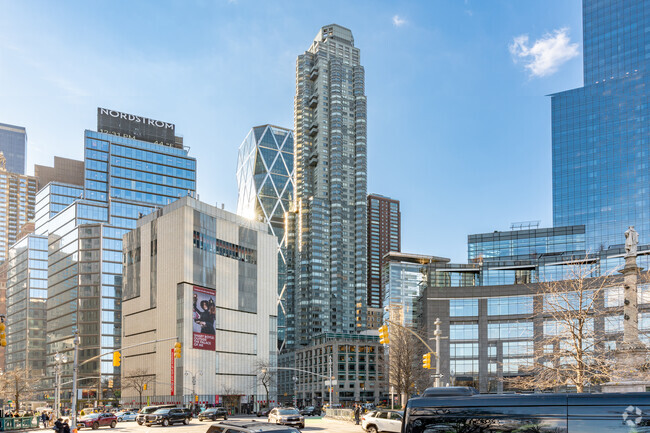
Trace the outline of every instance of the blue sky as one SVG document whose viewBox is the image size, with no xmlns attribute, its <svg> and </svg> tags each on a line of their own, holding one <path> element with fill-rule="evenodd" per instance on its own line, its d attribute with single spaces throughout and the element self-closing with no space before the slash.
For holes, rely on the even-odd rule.
<svg viewBox="0 0 650 433">
<path fill-rule="evenodd" d="M 396 1 L 135 1 L 62 1 L 0 0 L 0 122 L 26 126 L 29 132 L 28 172 L 33 172 L 33 163 L 52 165 L 54 155 L 83 159 L 83 129 L 96 129 L 96 108 L 100 106 L 172 122 L 198 160 L 198 191 L 203 202 L 225 204 L 227 210 L 236 211 L 237 189 L 235 173 L 238 147 L 252 126 L 269 123 L 292 128 L 296 56 L 307 49 L 320 27 L 334 22 L 352 29 L 366 72 L 366 91 L 368 99 L 368 191 L 400 199 L 402 208 L 402 251 L 446 256 L 465 263 L 467 234 L 507 229 L 512 221 L 541 220 L 543 226 L 552 226 L 551 179 L 550 98 L 545 95 L 582 85 L 581 1 L 462 0 Z"/>
</svg>

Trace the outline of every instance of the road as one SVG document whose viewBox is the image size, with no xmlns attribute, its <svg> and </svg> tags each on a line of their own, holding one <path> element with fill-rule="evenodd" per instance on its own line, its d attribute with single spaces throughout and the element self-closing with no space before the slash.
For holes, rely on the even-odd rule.
<svg viewBox="0 0 650 433">
<path fill-rule="evenodd" d="M 107 427 L 101 427 L 96 433 L 205 433 L 212 422 L 200 422 L 195 417 L 189 425 L 176 424 L 165 428 L 158 426 L 147 427 L 138 425 L 134 422 L 120 422 L 114 430 Z M 306 427 L 300 431 L 307 432 L 314 432 L 325 433 L 329 432 L 346 433 L 364 433 L 363 428 L 352 423 L 318 417 L 306 417 Z M 251 416 L 232 416 L 227 420 L 248 420 L 253 421 L 266 422 L 266 418 L 258 418 Z M 93 429 L 81 429 L 81 433 L 88 433 L 93 432 Z M 52 432 L 51 428 L 46 430 Z"/>
</svg>

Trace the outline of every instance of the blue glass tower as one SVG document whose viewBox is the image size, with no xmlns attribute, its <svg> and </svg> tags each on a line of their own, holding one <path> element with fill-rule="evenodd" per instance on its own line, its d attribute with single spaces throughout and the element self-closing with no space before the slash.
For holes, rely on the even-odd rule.
<svg viewBox="0 0 650 433">
<path fill-rule="evenodd" d="M 583 0 L 584 76 L 584 87 L 552 95 L 553 208 L 554 226 L 586 225 L 586 250 L 595 252 L 623 243 L 623 234 L 628 225 L 634 225 L 640 234 L 642 244 L 650 242 L 650 141 L 648 87 L 650 79 L 646 66 L 650 53 L 650 46 L 645 43 L 646 28 L 650 27 L 650 0 L 623 1 L 619 0 Z"/>
<path fill-rule="evenodd" d="M 95 399 L 110 397 L 108 384 L 111 379 L 119 387 L 120 367 L 113 367 L 110 353 L 121 346 L 122 263 L 122 236 L 136 227 L 137 219 L 183 196 L 196 194 L 196 160 L 188 156 L 188 149 L 183 146 L 181 137 L 175 136 L 175 125 L 164 122 L 101 108 L 98 112 L 98 131 L 85 130 L 85 188 L 52 182 L 37 194 L 35 233 L 48 236 L 47 365 L 49 377 L 53 370 L 53 354 L 71 351 L 70 336 L 75 328 L 80 331 L 80 363 L 106 352 L 101 359 L 87 362 L 79 373 L 81 378 L 88 378 L 83 387 L 87 395 Z M 63 376 L 67 378 L 72 372 L 70 363 L 63 366 Z"/>
<path fill-rule="evenodd" d="M 6 159 L 6 171 L 18 174 L 25 174 L 26 160 L 26 155 L 27 135 L 24 127 L 0 123 L 0 150 L 4 155 Z"/>
</svg>

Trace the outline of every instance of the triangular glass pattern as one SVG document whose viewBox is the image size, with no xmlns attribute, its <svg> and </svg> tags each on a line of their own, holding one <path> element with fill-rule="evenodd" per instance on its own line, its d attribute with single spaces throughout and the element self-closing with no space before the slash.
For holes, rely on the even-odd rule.
<svg viewBox="0 0 650 433">
<path fill-rule="evenodd" d="M 255 170 L 254 172 L 256 175 L 265 173 L 268 171 L 267 170 L 262 160 L 262 156 L 258 153 L 256 156 L 255 160 Z"/>
<path fill-rule="evenodd" d="M 255 141 L 259 143 L 260 139 L 266 128 L 266 126 L 261 126 L 259 127 L 253 128 L 254 133 L 255 137 Z"/>
<path fill-rule="evenodd" d="M 274 161 L 277 156 L 278 152 L 277 150 L 273 150 L 268 148 L 261 147 L 259 148 L 260 154 L 262 154 L 267 167 L 271 167 Z"/>
<path fill-rule="evenodd" d="M 276 160 L 274 164 L 271 169 L 271 173 L 284 175 L 288 176 L 287 170 L 282 157 L 282 151 L 277 153 L 281 156 L 276 159 Z"/>
</svg>

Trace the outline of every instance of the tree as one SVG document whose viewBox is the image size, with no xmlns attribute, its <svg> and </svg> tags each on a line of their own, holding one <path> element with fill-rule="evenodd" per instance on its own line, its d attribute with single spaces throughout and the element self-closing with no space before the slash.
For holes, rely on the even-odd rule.
<svg viewBox="0 0 650 433">
<path fill-rule="evenodd" d="M 269 390 L 272 385 L 275 381 L 275 375 L 270 364 L 267 360 L 257 360 L 256 365 L 257 375 L 260 382 L 265 389 L 266 397 L 266 402 L 265 407 L 269 407 L 270 398 L 270 394 Z"/>
<path fill-rule="evenodd" d="M 4 372 L 4 374 L 0 375 L 0 395 L 5 399 L 12 399 L 15 404 L 16 410 L 20 410 L 20 401 L 24 398 L 29 398 L 35 389 L 35 385 L 33 377 L 33 371 L 25 368 L 20 368 Z"/>
<path fill-rule="evenodd" d="M 142 408 L 142 396 L 146 385 L 153 383 L 153 374 L 149 373 L 149 370 L 145 368 L 140 368 L 131 371 L 125 375 L 122 381 L 122 389 L 132 389 L 139 394 L 139 404 Z"/>
<path fill-rule="evenodd" d="M 389 384 L 397 393 L 401 395 L 401 404 L 405 405 L 409 394 L 415 393 L 415 389 L 422 390 L 430 384 L 430 371 L 422 368 L 422 355 L 427 351 L 419 340 L 412 334 L 402 327 L 392 324 L 390 325 L 388 362 Z"/>
<path fill-rule="evenodd" d="M 604 301 L 607 288 L 622 284 L 610 275 L 595 276 L 599 268 L 588 263 L 582 263 L 571 267 L 563 280 L 538 283 L 537 290 L 542 297 L 543 335 L 536 341 L 532 365 L 519 371 L 519 376 L 504 379 L 514 387 L 522 389 L 544 390 L 570 387 L 574 387 L 578 393 L 584 392 L 587 387 L 607 382 L 615 366 L 606 349 L 606 340 L 613 338 L 601 329 L 611 324 L 615 328 L 615 314 L 620 314 L 620 308 L 614 310 Z"/>
</svg>

